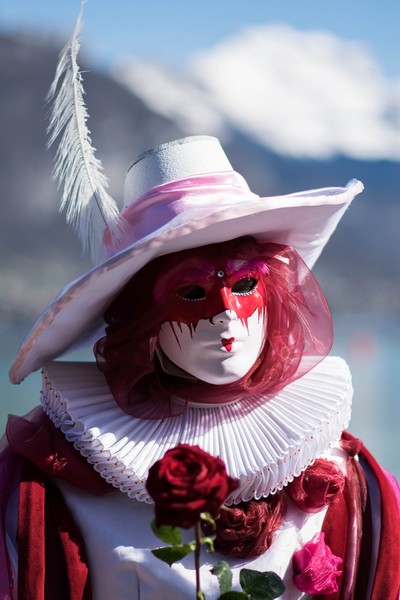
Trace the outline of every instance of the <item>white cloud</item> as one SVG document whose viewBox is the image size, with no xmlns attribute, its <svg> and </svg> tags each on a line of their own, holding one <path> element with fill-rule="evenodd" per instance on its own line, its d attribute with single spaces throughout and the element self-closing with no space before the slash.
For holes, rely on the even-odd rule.
<svg viewBox="0 0 400 600">
<path fill-rule="evenodd" d="M 217 106 L 238 126 L 278 152 L 295 156 L 326 157 L 339 153 L 359 158 L 400 158 L 400 126 L 389 117 L 396 112 L 396 97 L 394 86 L 384 79 L 377 66 L 364 48 L 354 43 L 343 41 L 325 32 L 299 32 L 284 24 L 252 28 L 193 59 L 192 72 L 213 97 Z"/>
<path fill-rule="evenodd" d="M 178 73 L 153 64 L 140 61 L 132 58 L 124 60 L 115 70 L 113 74 L 116 79 L 132 90 L 153 110 L 162 115 L 172 119 L 189 133 L 195 134 L 208 131 L 223 137 L 225 120 L 219 109 L 208 98 L 190 77 Z"/>
<path fill-rule="evenodd" d="M 386 80 L 365 48 L 355 43 L 342 40 L 326 32 L 300 32 L 286 25 L 267 25 L 249 29 L 192 58 L 185 75 L 168 72 L 160 67 L 134 62 L 119 70 L 118 77 L 133 88 L 153 109 L 174 119 L 192 133 L 208 133 L 222 136 L 224 129 L 224 119 L 278 153 L 297 157 L 326 158 L 338 154 L 363 159 L 400 159 L 400 82 L 394 83 Z"/>
</svg>

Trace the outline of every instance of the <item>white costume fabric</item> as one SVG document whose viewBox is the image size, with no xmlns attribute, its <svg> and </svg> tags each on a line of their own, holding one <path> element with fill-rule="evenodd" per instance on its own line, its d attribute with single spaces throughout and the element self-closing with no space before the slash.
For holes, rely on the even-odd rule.
<svg viewBox="0 0 400 600">
<path fill-rule="evenodd" d="M 151 554 L 151 549 L 161 546 L 149 527 L 155 513 L 144 484 L 149 466 L 169 449 L 181 442 L 201 445 L 204 450 L 222 457 L 231 476 L 240 479 L 242 486 L 231 495 L 230 503 L 261 497 L 266 489 L 278 491 L 318 456 L 334 460 L 345 470 L 344 453 L 338 447 L 337 442 L 349 419 L 352 393 L 350 374 L 342 358 L 329 357 L 301 379 L 289 385 L 267 403 L 261 403 L 237 421 L 234 404 L 222 407 L 189 407 L 182 415 L 168 419 L 147 421 L 130 417 L 116 406 L 101 375 L 92 363 L 49 363 L 44 370 L 42 400 L 44 410 L 65 435 L 102 476 L 121 491 L 98 497 L 77 489 L 60 479 L 57 483 L 85 540 L 92 577 L 93 592 L 95 600 L 121 599 L 153 600 L 161 594 L 164 600 L 187 600 L 193 593 L 194 569 L 193 554 L 170 567 Z M 282 600 L 296 600 L 307 597 L 293 585 L 291 559 L 294 552 L 302 547 L 321 527 L 327 509 L 309 515 L 296 507 L 288 498 L 285 518 L 270 548 L 261 556 L 250 560 L 238 559 L 202 552 L 201 583 L 207 600 L 217 599 L 220 593 L 217 579 L 209 570 L 221 559 L 227 560 L 233 572 L 233 589 L 239 590 L 239 571 L 244 567 L 261 571 L 273 571 L 281 576 L 286 586 Z M 184 531 L 184 542 L 193 538 L 193 530 Z M 223 425 L 217 417 L 221 410 L 224 414 Z"/>
<path fill-rule="evenodd" d="M 151 554 L 151 550 L 163 544 L 151 532 L 150 523 L 154 516 L 153 506 L 133 500 L 123 494 L 116 492 L 98 498 L 73 488 L 64 482 L 60 483 L 60 488 L 86 542 L 92 575 L 93 592 L 95 600 L 109 600 L 114 597 L 120 600 L 189 600 L 194 597 L 193 586 L 195 578 L 193 553 L 170 567 Z M 283 578 L 286 588 L 281 600 L 297 600 L 308 596 L 299 591 L 292 582 L 291 558 L 294 552 L 302 547 L 321 527 L 326 510 L 309 516 L 291 504 L 288 508 L 284 522 L 277 533 L 272 545 L 262 556 L 247 560 L 222 556 L 217 553 L 209 554 L 203 550 L 201 554 L 201 586 L 207 600 L 216 600 L 220 594 L 217 578 L 209 571 L 221 559 L 226 560 L 232 569 L 234 590 L 240 591 L 239 572 L 243 567 L 260 571 L 273 571 Z M 183 531 L 183 542 L 193 541 L 193 530 Z"/>
</svg>

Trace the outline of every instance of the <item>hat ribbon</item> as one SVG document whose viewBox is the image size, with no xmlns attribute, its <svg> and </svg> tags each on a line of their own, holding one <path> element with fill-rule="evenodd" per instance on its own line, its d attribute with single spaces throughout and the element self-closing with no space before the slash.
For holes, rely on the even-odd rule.
<svg viewBox="0 0 400 600">
<path fill-rule="evenodd" d="M 179 224 L 184 224 L 196 219 L 204 218 L 224 207 L 230 206 L 254 199 L 259 199 L 259 196 L 251 192 L 244 178 L 238 173 L 234 171 L 228 171 L 208 174 L 201 174 L 163 184 L 155 187 L 128 205 L 120 215 L 128 225 L 123 236 L 116 242 L 107 227 L 103 239 L 108 255 L 111 256 L 144 238 L 171 225 L 171 221 L 178 219 Z"/>
</svg>

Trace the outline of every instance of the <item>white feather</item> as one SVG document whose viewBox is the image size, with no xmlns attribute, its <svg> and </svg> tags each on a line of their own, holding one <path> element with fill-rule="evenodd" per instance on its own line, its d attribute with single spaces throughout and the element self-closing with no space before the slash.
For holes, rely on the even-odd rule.
<svg viewBox="0 0 400 600">
<path fill-rule="evenodd" d="M 89 250 L 93 261 L 96 262 L 104 257 L 102 250 L 102 238 L 105 227 L 108 227 L 114 239 L 119 239 L 124 226 L 116 203 L 107 191 L 108 181 L 104 174 L 102 165 L 95 155 L 95 149 L 92 145 L 90 132 L 87 126 L 88 114 L 84 100 L 84 92 L 81 73 L 77 63 L 77 57 L 80 46 L 78 39 L 82 24 L 82 11 L 81 9 L 72 37 L 61 53 L 54 80 L 49 91 L 48 100 L 53 102 L 48 130 L 49 137 L 48 146 L 52 145 L 59 136 L 61 136 L 56 155 L 54 174 L 60 185 L 64 184 L 60 210 L 66 210 L 66 220 L 74 226 L 85 251 Z"/>
</svg>

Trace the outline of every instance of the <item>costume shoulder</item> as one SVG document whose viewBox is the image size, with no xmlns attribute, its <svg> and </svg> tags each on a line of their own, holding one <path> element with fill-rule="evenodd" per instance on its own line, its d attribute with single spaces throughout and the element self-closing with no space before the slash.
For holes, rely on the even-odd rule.
<svg viewBox="0 0 400 600">
<path fill-rule="evenodd" d="M 46 477 L 59 477 L 66 480 L 75 486 L 96 495 L 100 495 L 114 490 L 86 461 L 65 438 L 61 431 L 55 426 L 39 406 L 24 417 L 9 416 L 6 431 L 6 435 L 9 448 L 17 455 L 31 461 Z M 7 456 L 11 455 L 9 449 Z"/>
<path fill-rule="evenodd" d="M 369 451 L 364 448 L 360 454 L 360 463 L 366 476 L 369 500 L 366 510 L 364 529 L 371 528 L 374 533 L 379 535 L 379 545 L 372 591 L 372 599 L 390 599 L 397 600 L 400 588 L 400 507 L 399 500 L 400 496 L 398 483 L 394 477 L 383 469 Z M 369 523 L 368 520 L 368 512 L 370 512 Z"/>
<path fill-rule="evenodd" d="M 363 574 L 368 576 L 364 585 L 369 585 L 372 600 L 398 600 L 400 588 L 400 499 L 399 486 L 394 476 L 384 470 L 370 452 L 363 445 L 359 454 L 359 463 L 365 476 L 367 492 L 365 507 L 363 513 L 363 541 L 361 551 L 358 582 L 363 579 Z M 344 440 L 350 443 L 354 443 L 355 438 L 346 432 L 343 436 Z M 365 596 L 360 595 L 359 597 L 368 597 L 365 591 Z"/>
</svg>

